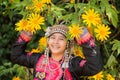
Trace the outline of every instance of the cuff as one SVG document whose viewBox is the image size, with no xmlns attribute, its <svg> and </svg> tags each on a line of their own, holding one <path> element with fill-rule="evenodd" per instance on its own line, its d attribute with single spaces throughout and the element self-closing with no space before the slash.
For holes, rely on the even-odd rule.
<svg viewBox="0 0 120 80">
<path fill-rule="evenodd" d="M 87 28 L 83 28 L 84 31 L 83 34 L 81 34 L 79 39 L 75 40 L 77 41 L 77 44 L 82 45 L 87 43 L 88 45 L 89 46 L 94 47 L 95 45 L 95 43 L 92 35 L 88 32 Z"/>
<path fill-rule="evenodd" d="M 77 43 L 81 45 L 89 41 L 91 41 L 89 40 L 93 37 L 88 33 L 87 33 L 85 34 L 83 35 L 85 36 L 79 37 L 81 38 L 77 40 Z"/>
<path fill-rule="evenodd" d="M 87 60 L 81 60 L 80 65 L 80 67 L 83 67 L 85 65 L 86 61 Z"/>
<path fill-rule="evenodd" d="M 19 42 L 26 41 L 24 42 L 29 42 L 31 39 L 31 37 L 26 35 L 23 33 L 21 33 L 17 41 Z"/>
</svg>

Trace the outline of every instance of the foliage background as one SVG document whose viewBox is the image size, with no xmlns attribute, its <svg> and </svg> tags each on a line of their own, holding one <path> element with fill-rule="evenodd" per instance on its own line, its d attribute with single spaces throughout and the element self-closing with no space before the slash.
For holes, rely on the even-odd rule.
<svg viewBox="0 0 120 80">
<path fill-rule="evenodd" d="M 0 0 L 0 80 L 13 80 L 11 79 L 15 76 L 19 76 L 21 79 L 26 80 L 32 80 L 32 73 L 31 69 L 21 66 L 12 63 L 10 58 L 11 48 L 12 45 L 17 38 L 17 37 L 19 34 L 19 32 L 15 31 L 15 23 L 19 21 L 24 16 L 20 12 L 24 7 L 27 3 L 28 5 L 30 0 L 27 2 L 23 0 Z M 106 48 L 109 54 L 108 55 L 104 54 L 102 54 L 102 56 L 104 63 L 105 67 L 104 68 L 105 71 L 110 73 L 117 79 L 115 80 L 120 80 L 120 45 L 120 10 L 120 0 L 108 0 L 110 4 L 114 5 L 116 8 L 118 12 L 118 21 L 117 26 L 115 26 L 110 22 L 109 26 L 110 26 L 112 33 L 110 36 L 110 39 L 108 40 L 104 43 L 99 43 L 98 47 L 99 46 L 101 50 L 101 53 L 106 53 Z M 33 48 L 37 46 L 37 43 L 39 39 L 39 37 L 42 37 L 44 33 L 45 32 L 41 30 L 36 33 L 32 40 L 28 45 L 29 45 L 29 49 Z M 53 0 L 55 5 L 59 5 L 59 6 L 63 7 L 67 0 Z M 49 25 L 55 24 L 55 23 L 51 16 L 49 14 L 48 16 L 49 24 L 47 22 L 46 25 Z M 87 3 L 90 1 L 92 2 L 92 0 L 76 0 L 81 3 Z M 113 17 L 113 22 L 116 21 Z M 57 14 L 56 12 L 56 15 L 60 15 L 62 14 Z M 96 1 L 98 0 L 93 0 L 93 2 Z M 115 53 L 112 55 L 110 54 Z M 52 22 L 49 21 L 53 20 L 52 21 Z M 14 1 L 14 5 L 13 3 Z M 76 17 L 75 15 L 74 17 Z M 104 8 L 104 5 L 103 6 Z M 67 21 L 67 18 L 66 19 Z M 56 21 L 57 23 L 57 20 Z"/>
</svg>

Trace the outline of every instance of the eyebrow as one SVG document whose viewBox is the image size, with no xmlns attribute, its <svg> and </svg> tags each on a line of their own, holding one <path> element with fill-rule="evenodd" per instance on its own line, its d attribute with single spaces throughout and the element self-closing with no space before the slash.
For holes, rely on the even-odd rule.
<svg viewBox="0 0 120 80">
<path fill-rule="evenodd" d="M 66 39 L 67 38 L 63 35 L 61 35 L 59 36 Z M 55 34 L 54 34 L 49 37 L 52 37 L 53 36 L 54 38 Z"/>
</svg>

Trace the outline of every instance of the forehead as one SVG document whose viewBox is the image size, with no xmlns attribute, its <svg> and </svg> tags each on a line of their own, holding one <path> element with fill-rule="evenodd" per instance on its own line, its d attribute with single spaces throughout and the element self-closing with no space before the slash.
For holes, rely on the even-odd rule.
<svg viewBox="0 0 120 80">
<path fill-rule="evenodd" d="M 49 37 L 53 36 L 57 37 L 61 37 L 66 38 L 63 34 L 57 32 L 55 33 L 54 33 Z"/>
</svg>

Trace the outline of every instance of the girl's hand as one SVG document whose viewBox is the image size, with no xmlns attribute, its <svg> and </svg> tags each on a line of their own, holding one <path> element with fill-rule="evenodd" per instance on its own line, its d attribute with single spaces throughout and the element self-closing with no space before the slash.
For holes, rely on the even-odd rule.
<svg viewBox="0 0 120 80">
<path fill-rule="evenodd" d="M 81 34 L 79 39 L 76 39 L 77 43 L 81 45 L 85 43 L 88 43 L 90 47 L 91 46 L 95 46 L 95 43 L 93 37 L 89 32 L 87 29 L 88 28 L 82 28 L 84 32 L 82 33 L 84 34 Z"/>
<path fill-rule="evenodd" d="M 23 34 L 28 37 L 31 38 L 32 38 L 33 34 L 32 32 L 28 31 L 22 31 L 21 34 Z"/>
<path fill-rule="evenodd" d="M 27 42 L 31 40 L 33 35 L 32 32 L 28 31 L 30 32 L 26 31 L 22 31 L 20 35 L 20 39 L 19 37 L 18 42 L 22 42 L 20 41 L 23 40 L 26 42 Z"/>
</svg>

